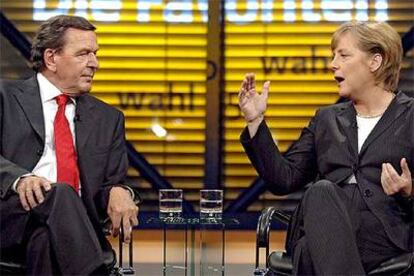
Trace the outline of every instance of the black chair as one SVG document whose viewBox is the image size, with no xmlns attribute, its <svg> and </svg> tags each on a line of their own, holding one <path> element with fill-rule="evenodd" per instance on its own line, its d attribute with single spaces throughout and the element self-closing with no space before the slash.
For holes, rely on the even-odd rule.
<svg viewBox="0 0 414 276">
<path fill-rule="evenodd" d="M 292 257 L 281 251 L 276 251 L 269 254 L 269 238 L 272 221 L 276 219 L 286 225 L 288 225 L 290 221 L 290 215 L 287 214 L 273 207 L 264 208 L 258 220 L 257 228 L 256 245 L 256 261 L 254 275 L 278 275 L 283 276 L 292 275 L 292 271 L 293 267 L 292 262 Z M 376 268 L 368 273 L 369 276 L 392 275 L 401 276 L 414 275 L 414 252 L 409 253 L 405 253 L 382 263 Z M 260 250 L 264 248 L 266 251 L 266 267 L 263 269 L 259 267 Z"/>
<path fill-rule="evenodd" d="M 119 246 L 118 250 L 119 260 L 117 266 L 117 261 L 115 251 L 113 250 L 109 252 L 104 252 L 104 264 L 109 275 L 114 276 L 131 275 L 135 273 L 135 270 L 133 266 L 133 230 L 131 233 L 131 240 L 128 246 L 128 266 L 123 267 L 123 242 L 124 238 L 123 231 L 120 231 L 120 235 L 118 237 Z M 25 275 L 25 265 L 23 261 L 19 262 L 19 261 L 0 260 L 0 275 Z M 103 230 L 106 235 L 110 235 L 110 230 L 108 222 L 110 220 L 106 220 L 102 223 L 103 227 Z"/>
</svg>

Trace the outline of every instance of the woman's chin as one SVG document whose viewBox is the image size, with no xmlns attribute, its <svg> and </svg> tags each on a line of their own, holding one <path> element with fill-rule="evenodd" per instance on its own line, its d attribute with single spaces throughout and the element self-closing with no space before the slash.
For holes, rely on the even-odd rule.
<svg viewBox="0 0 414 276">
<path fill-rule="evenodd" d="M 350 96 L 350 95 L 349 91 L 348 91 L 341 89 L 340 89 L 338 93 L 340 97 L 349 98 Z"/>
</svg>

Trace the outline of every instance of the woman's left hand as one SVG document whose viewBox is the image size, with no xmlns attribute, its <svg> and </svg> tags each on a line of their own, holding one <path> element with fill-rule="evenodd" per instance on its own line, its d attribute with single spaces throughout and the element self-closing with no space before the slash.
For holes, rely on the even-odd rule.
<svg viewBox="0 0 414 276">
<path fill-rule="evenodd" d="M 390 163 L 382 163 L 381 183 L 385 193 L 388 195 L 392 195 L 397 193 L 401 193 L 404 197 L 408 197 L 412 195 L 413 189 L 413 184 L 411 174 L 406 159 L 402 158 L 400 163 L 402 171 L 402 173 L 400 176 L 398 173 L 393 167 Z"/>
</svg>

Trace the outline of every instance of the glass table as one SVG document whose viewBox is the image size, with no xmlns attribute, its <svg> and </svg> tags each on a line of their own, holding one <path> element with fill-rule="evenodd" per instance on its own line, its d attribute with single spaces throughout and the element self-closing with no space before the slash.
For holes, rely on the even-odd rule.
<svg viewBox="0 0 414 276">
<path fill-rule="evenodd" d="M 151 218 L 146 222 L 148 223 L 161 225 L 163 230 L 163 275 L 224 275 L 225 271 L 225 240 L 226 230 L 229 226 L 233 226 L 239 224 L 238 220 L 233 218 L 211 219 L 200 219 L 199 217 L 187 218 L 178 217 L 166 218 L 161 218 Z M 169 235 L 173 235 L 177 236 L 177 231 L 171 230 L 179 230 L 178 232 L 183 232 L 182 243 L 182 248 L 184 252 L 181 262 L 176 259 L 181 254 L 171 249 L 174 245 L 177 249 L 177 243 L 173 240 L 169 239 Z"/>
</svg>

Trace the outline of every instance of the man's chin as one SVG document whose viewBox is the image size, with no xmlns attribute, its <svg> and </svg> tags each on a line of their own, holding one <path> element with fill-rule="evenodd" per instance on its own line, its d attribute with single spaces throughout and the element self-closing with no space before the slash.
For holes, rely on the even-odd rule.
<svg viewBox="0 0 414 276">
<path fill-rule="evenodd" d="M 86 94 L 90 92 L 90 89 L 86 89 L 88 90 L 83 90 L 79 91 L 79 95 Z"/>
<path fill-rule="evenodd" d="M 79 88 L 79 94 L 82 95 L 80 94 L 85 94 L 90 92 L 92 87 L 91 84 L 87 84 L 89 85 L 85 85 Z"/>
<path fill-rule="evenodd" d="M 64 93 L 72 97 L 77 97 L 90 92 L 90 88 L 86 89 L 88 88 L 82 88 L 78 89 L 75 93 L 75 91 L 69 92 Z"/>
</svg>

